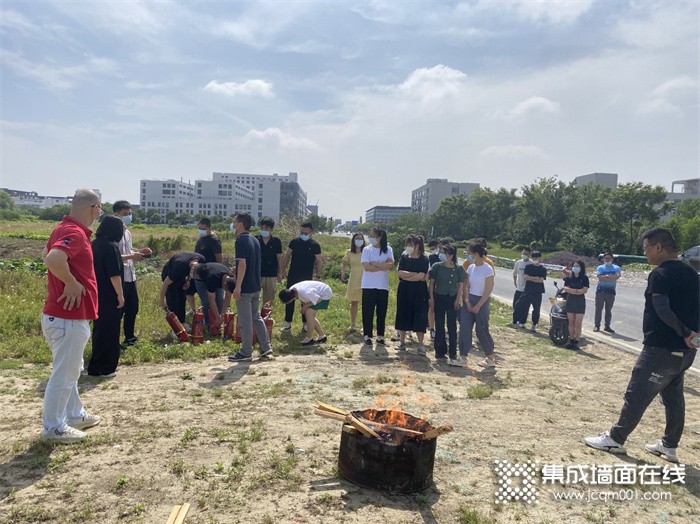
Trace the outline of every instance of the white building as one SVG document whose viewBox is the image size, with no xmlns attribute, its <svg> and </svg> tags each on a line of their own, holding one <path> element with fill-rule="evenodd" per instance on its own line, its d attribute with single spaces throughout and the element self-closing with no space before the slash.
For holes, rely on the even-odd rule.
<svg viewBox="0 0 700 524">
<path fill-rule="evenodd" d="M 666 200 L 678 204 L 687 199 L 700 198 L 700 178 L 693 179 L 672 181 L 671 192 L 667 194 Z"/>
<path fill-rule="evenodd" d="M 306 194 L 299 185 L 297 173 L 290 173 L 286 176 L 214 172 L 211 180 L 195 180 L 194 184 L 173 180 L 140 180 L 140 200 L 142 209 L 146 212 L 155 209 L 163 219 L 170 210 L 179 216 L 183 214 L 228 217 L 238 211 L 249 212 L 255 220 L 265 215 L 277 219 L 281 216 L 288 215 L 296 217 L 306 216 Z"/>
<path fill-rule="evenodd" d="M 470 183 L 450 182 L 446 179 L 427 179 L 426 184 L 412 191 L 412 195 L 411 208 L 413 212 L 419 212 L 425 214 L 431 214 L 435 212 L 443 199 L 461 194 L 468 196 L 476 189 L 481 186 L 477 183 Z"/>
<path fill-rule="evenodd" d="M 46 196 L 40 195 L 36 192 L 32 191 L 24 191 L 2 188 L 5 191 L 11 196 L 16 206 L 29 206 L 43 209 L 47 209 L 57 205 L 71 205 L 74 196 Z M 101 196 L 100 190 L 93 189 L 94 192 Z"/>
<path fill-rule="evenodd" d="M 378 223 L 387 224 L 402 215 L 407 214 L 412 212 L 411 207 L 393 206 L 375 206 L 366 211 L 365 222 L 370 223 Z"/>
<path fill-rule="evenodd" d="M 590 173 L 592 174 L 583 175 L 576 177 L 573 181 L 578 185 L 595 184 L 604 186 L 612 189 L 616 189 L 618 182 L 618 174 L 614 173 Z"/>
</svg>

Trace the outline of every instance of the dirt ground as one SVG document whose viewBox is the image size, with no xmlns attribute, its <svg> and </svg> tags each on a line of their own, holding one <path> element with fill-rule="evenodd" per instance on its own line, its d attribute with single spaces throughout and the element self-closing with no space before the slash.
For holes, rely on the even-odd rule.
<svg viewBox="0 0 700 524">
<path fill-rule="evenodd" d="M 504 506 L 493 503 L 498 484 L 493 462 L 499 460 L 564 465 L 668 464 L 644 451 L 643 444 L 660 438 L 664 423 L 663 405 L 655 401 L 628 442 L 628 456 L 613 456 L 584 447 L 580 439 L 607 429 L 616 418 L 634 357 L 591 341 L 577 354 L 552 347 L 546 337 L 495 327 L 500 363 L 496 370 L 450 368 L 418 355 L 413 348 L 402 354 L 392 348 L 367 348 L 358 343 L 248 363 L 229 364 L 225 359 L 121 368 L 115 380 L 81 379 L 82 398 L 89 410 L 105 418 L 84 443 L 68 446 L 53 446 L 38 442 L 42 395 L 48 369 L 26 368 L 0 371 L 0 522 L 132 522 L 165 523 L 174 504 L 191 503 L 187 522 L 339 523 L 504 522 L 581 522 L 670 523 L 697 522 L 700 509 L 700 382 L 694 375 L 686 378 L 687 424 L 679 455 L 685 466 L 685 484 L 634 487 L 638 501 L 555 501 L 556 493 L 617 491 L 620 486 L 540 486 L 539 504 L 511 503 Z M 453 423 L 454 431 L 438 438 L 433 486 L 415 495 L 390 495 L 361 488 L 339 477 L 337 467 L 341 423 L 314 416 L 312 404 L 319 400 L 352 410 L 382 405 L 397 406 L 434 424 Z M 664 496 L 672 500 L 641 500 Z"/>
</svg>

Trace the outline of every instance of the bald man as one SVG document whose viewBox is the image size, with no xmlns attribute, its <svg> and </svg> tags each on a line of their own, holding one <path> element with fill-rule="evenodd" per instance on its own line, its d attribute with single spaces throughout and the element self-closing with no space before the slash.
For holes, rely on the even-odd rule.
<svg viewBox="0 0 700 524">
<path fill-rule="evenodd" d="M 83 366 L 83 352 L 90 335 L 90 321 L 97 318 L 97 301 L 98 295 L 90 239 L 92 232 L 89 227 L 96 222 L 102 213 L 100 198 L 96 193 L 88 189 L 82 189 L 75 192 L 69 214 L 54 228 L 44 251 L 44 262 L 48 270 L 48 295 L 45 301 L 42 318 L 42 330 L 53 356 L 53 367 L 44 395 L 42 439 L 59 443 L 80 442 L 87 434 L 82 430 L 100 423 L 100 417 L 86 412 L 79 396 L 77 383 Z"/>
</svg>

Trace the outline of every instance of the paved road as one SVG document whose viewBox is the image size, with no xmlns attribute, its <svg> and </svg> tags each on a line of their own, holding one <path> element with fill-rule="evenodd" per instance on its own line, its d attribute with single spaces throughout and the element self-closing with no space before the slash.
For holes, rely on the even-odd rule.
<svg viewBox="0 0 700 524">
<path fill-rule="evenodd" d="M 612 328 L 616 331 L 616 335 L 607 335 L 637 346 L 641 349 L 642 331 L 642 314 L 644 307 L 644 284 L 627 285 L 623 286 L 621 282 L 617 287 L 616 300 L 612 312 Z M 496 275 L 494 287 L 494 295 L 511 303 L 514 290 L 512 275 L 512 270 L 503 268 L 496 268 Z M 586 314 L 584 318 L 584 330 L 592 331 L 594 324 L 595 282 L 586 296 Z M 541 316 L 548 318 L 550 305 L 549 298 L 554 296 L 556 290 L 553 283 L 555 279 L 548 278 L 545 284 L 546 293 L 543 298 Z M 562 285 L 561 279 L 556 279 L 560 286 Z"/>
</svg>

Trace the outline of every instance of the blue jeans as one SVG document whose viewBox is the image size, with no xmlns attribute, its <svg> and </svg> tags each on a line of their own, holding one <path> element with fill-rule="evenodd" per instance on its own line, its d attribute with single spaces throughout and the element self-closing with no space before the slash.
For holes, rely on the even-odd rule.
<svg viewBox="0 0 700 524">
<path fill-rule="evenodd" d="M 477 315 L 468 311 L 464 304 L 460 309 L 459 351 L 461 356 L 466 357 L 472 347 L 472 329 L 476 325 L 476 335 L 482 349 L 487 357 L 494 353 L 494 342 L 489 330 L 490 306 L 490 297 L 481 307 Z M 481 296 L 470 294 L 469 297 L 470 304 L 474 306 L 481 300 Z"/>
<path fill-rule="evenodd" d="M 206 284 L 207 283 L 199 280 L 195 280 L 196 290 L 199 296 L 203 312 L 206 325 L 209 326 L 210 322 L 208 313 L 210 308 L 209 298 Z M 223 288 L 217 288 L 215 292 L 216 300 L 216 304 L 219 312 L 222 316 L 224 312 L 222 311 L 225 292 Z"/>
<path fill-rule="evenodd" d="M 684 384 L 684 373 L 693 363 L 697 350 L 688 348 L 675 350 L 680 355 L 673 355 L 670 349 L 644 346 L 633 369 L 624 398 L 624 404 L 618 422 L 610 429 L 610 435 L 616 442 L 623 444 L 640 421 L 645 411 L 657 394 L 661 395 L 666 414 L 666 426 L 663 441 L 664 447 L 677 448 L 684 428 L 685 415 Z"/>
<path fill-rule="evenodd" d="M 42 329 L 45 339 L 51 350 L 53 358 L 53 368 L 45 390 L 43 409 L 43 425 L 46 430 L 55 430 L 64 431 L 66 427 L 66 417 L 79 418 L 86 414 L 78 390 L 78 380 L 83 367 L 83 354 L 85 346 L 90 336 L 90 326 L 88 320 L 72 320 L 53 317 L 42 314 Z"/>
<path fill-rule="evenodd" d="M 236 301 L 236 305 L 241 338 L 241 347 L 239 351 L 242 355 L 248 357 L 252 356 L 253 344 L 253 330 L 254 328 L 262 352 L 271 349 L 271 345 L 265 324 L 260 314 L 260 291 L 253 293 L 241 293 L 241 298 Z"/>
</svg>

